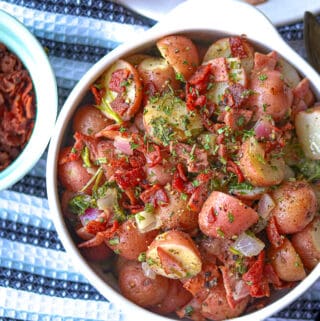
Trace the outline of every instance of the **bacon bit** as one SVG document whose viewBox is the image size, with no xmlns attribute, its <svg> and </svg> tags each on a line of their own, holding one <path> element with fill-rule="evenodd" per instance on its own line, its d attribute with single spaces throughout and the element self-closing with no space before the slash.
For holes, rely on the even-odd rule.
<svg viewBox="0 0 320 321">
<path fill-rule="evenodd" d="M 227 58 L 221 57 L 217 58 L 216 58 L 210 61 L 211 73 L 212 73 L 214 77 L 214 81 L 219 82 L 225 82 L 229 81 L 229 72 L 226 59 Z"/>
<path fill-rule="evenodd" d="M 272 217 L 270 218 L 267 226 L 266 229 L 268 239 L 272 245 L 276 248 L 280 247 L 283 244 L 284 240 L 284 239 L 279 232 L 278 228 L 276 224 L 276 220 L 275 220 L 274 216 L 270 216 Z"/>
<path fill-rule="evenodd" d="M 141 192 L 140 198 L 144 203 L 145 204 L 152 204 L 155 208 L 158 206 L 166 206 L 169 202 L 169 200 L 166 192 L 163 187 L 157 184 L 154 185 L 148 189 L 146 189 L 142 194 Z"/>
<path fill-rule="evenodd" d="M 93 234 L 98 234 L 96 233 L 101 232 L 105 231 L 107 223 L 107 221 L 102 222 L 95 220 L 91 220 L 90 223 L 89 221 L 85 227 L 88 233 Z"/>
<path fill-rule="evenodd" d="M 227 163 L 227 171 L 229 171 L 233 173 L 237 176 L 238 182 L 239 183 L 241 183 L 245 181 L 244 176 L 242 172 L 237 164 L 230 160 L 228 160 Z"/>
<path fill-rule="evenodd" d="M 114 174 L 114 176 L 115 180 L 120 187 L 121 188 L 125 190 L 126 189 L 130 187 L 134 187 L 138 185 L 142 180 L 146 178 L 146 175 L 143 169 L 144 168 L 134 168 L 134 169 L 126 171 L 127 172 L 118 172 Z"/>
<path fill-rule="evenodd" d="M 103 95 L 102 95 L 101 91 L 95 86 L 93 84 L 90 88 L 90 90 L 94 98 L 96 104 L 99 105 L 101 104 Z"/>
<path fill-rule="evenodd" d="M 244 58 L 248 57 L 248 54 L 246 50 L 245 49 L 244 42 L 245 44 L 245 39 L 242 37 L 230 37 L 229 40 L 230 47 L 231 51 L 231 55 L 234 57 Z"/>
<path fill-rule="evenodd" d="M 2 44 L 0 44 L 0 129 L 0 172 L 8 166 L 16 159 L 30 138 L 34 127 L 36 108 L 35 96 L 31 78 L 29 74 L 18 57 L 12 53 Z"/>
<path fill-rule="evenodd" d="M 130 105 L 126 102 L 124 97 L 120 95 L 118 95 L 110 104 L 111 107 L 118 115 L 123 116 L 125 113 L 130 107 Z"/>
<path fill-rule="evenodd" d="M 148 166 L 149 167 L 151 168 L 161 163 L 162 159 L 161 151 L 160 147 L 156 144 L 152 144 L 151 147 L 153 149 L 153 151 L 149 151 L 147 152 Z M 148 147 L 148 151 L 150 148 L 150 147 Z"/>
<path fill-rule="evenodd" d="M 185 191 L 185 182 L 181 177 L 179 173 L 177 171 L 173 174 L 172 185 L 173 190 L 177 190 L 179 192 L 184 193 Z"/>
<path fill-rule="evenodd" d="M 283 285 L 283 280 L 282 282 L 276 273 L 273 267 L 270 263 L 266 263 L 264 269 L 264 274 L 266 277 L 269 283 L 273 284 L 276 288 L 281 288 Z"/>
<path fill-rule="evenodd" d="M 183 287 L 190 292 L 193 296 L 203 300 L 207 297 L 211 288 L 216 286 L 217 282 L 220 277 L 220 274 L 216 265 L 207 261 L 203 266 L 202 271 L 195 276 L 187 279 L 183 281 Z"/>
<path fill-rule="evenodd" d="M 176 274 L 182 277 L 186 275 L 186 271 L 183 267 L 181 263 L 172 255 L 162 248 L 163 247 L 158 246 L 157 249 L 157 253 L 159 257 L 162 266 L 166 274 Z"/>
<path fill-rule="evenodd" d="M 265 250 L 261 251 L 257 259 L 245 274 L 243 274 L 242 278 L 247 284 L 249 286 L 250 294 L 253 297 L 257 297 L 257 298 L 266 296 L 269 297 L 270 295 L 270 290 L 268 282 L 264 274 L 264 270 Z"/>
<path fill-rule="evenodd" d="M 146 163 L 146 159 L 144 155 L 139 151 L 137 150 L 133 150 L 133 155 L 129 157 L 129 163 L 132 167 L 133 168 L 142 168 Z"/>
<path fill-rule="evenodd" d="M 101 244 L 107 239 L 111 237 L 116 231 L 119 227 L 119 222 L 115 220 L 112 226 L 104 231 L 97 232 L 97 233 L 94 238 L 91 239 L 87 241 L 83 242 L 78 245 L 79 248 L 93 247 L 97 246 Z"/>
<path fill-rule="evenodd" d="M 233 295 L 235 292 L 236 278 L 232 272 L 225 266 L 219 266 L 220 270 L 222 274 L 224 287 L 226 292 L 226 298 L 229 305 L 233 310 L 239 303 L 243 298 L 236 300 L 234 299 Z"/>
<path fill-rule="evenodd" d="M 224 96 L 223 99 L 226 105 L 235 108 L 239 108 L 245 104 L 248 101 L 250 94 L 245 94 L 248 93 L 247 89 L 239 83 L 235 83 L 228 87 Z"/>
<path fill-rule="evenodd" d="M 191 210 L 192 211 L 196 212 L 200 212 L 201 208 L 208 196 L 209 191 L 206 183 L 202 185 L 198 186 L 192 194 L 188 202 L 188 206 Z"/>
<path fill-rule="evenodd" d="M 188 180 L 187 176 L 186 176 L 184 168 L 182 163 L 178 163 L 176 167 L 179 174 L 179 175 L 184 182 L 187 182 Z"/>
<path fill-rule="evenodd" d="M 115 92 L 120 93 L 124 92 L 126 90 L 126 86 L 123 84 L 126 82 L 130 75 L 130 71 L 127 69 L 118 69 L 112 73 L 111 78 L 109 84 L 109 89 Z"/>
</svg>

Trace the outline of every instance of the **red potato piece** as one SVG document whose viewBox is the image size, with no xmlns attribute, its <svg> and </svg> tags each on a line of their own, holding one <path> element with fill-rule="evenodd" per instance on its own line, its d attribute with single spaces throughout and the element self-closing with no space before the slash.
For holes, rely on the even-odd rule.
<svg viewBox="0 0 320 321">
<path fill-rule="evenodd" d="M 138 66 L 138 71 L 142 79 L 143 84 L 145 89 L 150 90 L 150 94 L 156 94 L 152 92 L 153 88 L 154 88 L 156 92 L 161 93 L 164 91 L 172 89 L 174 90 L 179 89 L 180 85 L 176 77 L 174 69 L 169 65 L 165 59 L 156 57 L 151 57 L 143 60 Z"/>
<path fill-rule="evenodd" d="M 150 245 L 146 253 L 147 261 L 153 271 L 158 274 L 173 279 L 180 279 L 189 276 L 195 275 L 201 271 L 202 264 L 199 251 L 194 242 L 188 234 L 177 230 L 171 230 L 169 231 L 158 235 Z"/>
<path fill-rule="evenodd" d="M 271 116 L 275 121 L 280 121 L 289 116 L 291 109 L 293 101 L 293 95 L 292 91 L 284 81 L 282 75 L 279 71 L 275 70 L 262 70 L 264 71 L 252 73 L 250 80 L 249 88 L 255 92 L 255 94 L 250 96 L 250 104 L 258 107 L 257 117 L 261 116 L 262 114 L 266 114 Z"/>
<path fill-rule="evenodd" d="M 73 128 L 74 132 L 79 132 L 85 135 L 93 136 L 94 135 L 103 129 L 107 126 L 113 123 L 113 121 L 104 116 L 100 110 L 95 107 L 91 105 L 82 106 L 76 110 L 73 120 Z"/>
<path fill-rule="evenodd" d="M 58 173 L 59 181 L 63 187 L 72 192 L 78 192 L 82 190 L 92 177 L 92 174 L 88 173 L 87 169 L 83 165 L 82 159 L 78 159 L 80 160 L 69 161 L 58 164 Z M 71 147 L 66 147 L 60 152 L 59 159 L 63 159 L 71 150 Z"/>
<path fill-rule="evenodd" d="M 154 213 L 160 218 L 162 228 L 166 230 L 167 229 L 177 229 L 185 231 L 192 231 L 198 227 L 198 213 L 190 210 L 187 205 L 189 201 L 182 199 L 182 198 L 180 193 L 173 190 L 167 192 L 169 199 L 169 205 L 162 207 L 158 207 Z"/>
<path fill-rule="evenodd" d="M 201 314 L 205 317 L 212 320 L 218 321 L 236 317 L 242 314 L 247 306 L 249 301 L 249 297 L 238 301 L 237 305 L 233 308 L 229 306 L 226 296 L 226 292 L 223 284 L 221 278 L 217 285 L 211 289 L 209 294 L 206 299 L 202 302 L 201 309 Z"/>
<path fill-rule="evenodd" d="M 134 54 L 129 56 L 123 59 L 126 61 L 136 68 L 137 68 L 140 63 L 144 60 L 148 58 L 151 58 L 151 56 L 146 54 L 142 54 L 138 53 L 139 54 Z"/>
<path fill-rule="evenodd" d="M 315 107 L 309 108 L 305 111 L 302 111 L 297 114 L 295 118 L 295 127 L 298 138 L 302 148 L 307 158 L 315 160 L 320 160 L 320 137 L 318 132 L 320 125 L 320 106 L 313 106 Z"/>
<path fill-rule="evenodd" d="M 243 53 L 240 57 L 237 54 L 237 50 L 233 50 L 233 54 L 230 45 L 230 38 L 223 38 L 218 40 L 211 45 L 208 49 L 203 59 L 203 63 L 208 62 L 208 61 L 216 58 L 223 57 L 227 58 L 234 57 L 232 58 L 238 57 L 241 58 L 241 62 L 246 74 L 250 73 L 253 67 L 254 63 L 254 50 L 250 43 L 244 38 L 236 37 L 230 37 L 239 42 L 239 38 L 242 47 L 243 45 Z"/>
<path fill-rule="evenodd" d="M 320 217 L 318 216 L 301 231 L 293 235 L 291 239 L 292 244 L 299 255 L 305 267 L 310 270 L 314 268 L 320 261 Z"/>
<path fill-rule="evenodd" d="M 100 243 L 102 244 L 92 247 L 86 247 L 80 248 L 80 251 L 83 256 L 88 260 L 94 262 L 100 262 L 105 260 L 111 257 L 113 253 L 111 249 L 104 243 Z"/>
<path fill-rule="evenodd" d="M 163 301 L 162 301 L 150 309 L 154 312 L 157 313 L 164 315 L 171 313 L 179 309 L 192 299 L 192 297 L 191 293 L 186 290 L 183 286 L 181 282 L 177 280 L 170 280 L 169 283 L 169 289 Z"/>
<path fill-rule="evenodd" d="M 138 305 L 144 307 L 148 307 L 153 306 L 163 301 L 168 292 L 169 286 L 169 280 L 162 276 L 158 275 L 153 279 L 146 277 L 144 272 L 141 266 L 141 263 L 132 261 L 128 261 L 127 263 L 120 268 L 118 278 L 120 291 L 125 297 Z"/>
<path fill-rule="evenodd" d="M 149 244 L 151 243 L 158 233 L 158 230 L 154 230 L 144 233 L 140 232 L 136 225 L 135 220 L 131 219 L 124 222 L 112 235 L 107 241 L 108 246 L 113 250 L 117 252 L 119 255 L 124 257 L 129 260 L 137 260 L 140 253 L 145 252 L 147 249 Z"/>
<path fill-rule="evenodd" d="M 95 86 L 98 90 L 98 97 L 100 98 L 97 102 L 98 107 L 105 115 L 107 117 L 114 120 L 119 123 L 130 120 L 139 110 L 142 99 L 142 86 L 139 74 L 135 68 L 128 62 L 120 59 L 115 62 L 98 80 L 95 84 Z"/>
<path fill-rule="evenodd" d="M 291 282 L 296 281 L 300 281 L 306 277 L 306 273 L 301 259 L 293 246 L 289 240 L 285 238 L 281 246 L 276 248 L 272 245 L 268 250 L 268 257 L 270 262 L 279 278 L 284 281 Z"/>
<path fill-rule="evenodd" d="M 187 81 L 192 75 L 196 70 L 199 65 L 199 55 L 196 47 L 192 41 L 188 38 L 183 36 L 177 35 L 173 35 L 171 36 L 167 36 L 159 40 L 156 45 L 161 54 L 168 62 L 173 68 L 177 74 L 182 75 L 184 80 Z"/>
<path fill-rule="evenodd" d="M 287 234 L 297 233 L 305 228 L 314 218 L 317 208 L 317 201 L 315 193 L 310 184 L 304 181 L 293 181 L 291 182 L 286 182 L 273 192 L 272 197 L 275 203 L 275 206 L 271 213 L 276 220 L 276 224 L 280 233 Z"/>
<path fill-rule="evenodd" d="M 199 215 L 199 226 L 202 232 L 209 237 L 222 238 L 230 238 L 243 232 L 258 221 L 259 218 L 257 213 L 253 209 L 246 205 L 238 199 L 222 192 L 213 191 L 205 202 Z"/>
<path fill-rule="evenodd" d="M 253 186 L 260 187 L 266 187 L 276 185 L 282 182 L 284 178 L 285 174 L 285 163 L 283 159 L 279 157 L 273 157 L 271 156 L 268 162 L 265 157 L 265 152 L 262 146 L 254 137 L 251 137 L 244 142 L 241 147 L 240 152 L 239 166 L 244 176 Z"/>
</svg>

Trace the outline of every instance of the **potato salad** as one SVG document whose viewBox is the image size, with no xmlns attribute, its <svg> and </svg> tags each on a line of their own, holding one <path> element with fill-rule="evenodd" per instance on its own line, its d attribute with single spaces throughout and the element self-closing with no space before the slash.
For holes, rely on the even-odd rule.
<svg viewBox="0 0 320 321">
<path fill-rule="evenodd" d="M 162 315 L 174 314 L 197 321 L 208 320 L 218 321 L 239 316 L 265 306 L 275 291 L 292 288 L 308 274 L 320 261 L 320 218 L 319 214 L 320 176 L 320 106 L 316 101 L 308 80 L 275 51 L 258 51 L 246 36 L 232 36 L 204 43 L 182 35 L 169 35 L 160 39 L 149 50 L 119 59 L 109 66 L 91 86 L 86 97 L 76 110 L 62 149 L 59 154 L 58 169 L 62 211 L 79 250 L 87 260 L 100 264 L 112 261 L 112 270 L 123 296 L 140 306 Z"/>
</svg>

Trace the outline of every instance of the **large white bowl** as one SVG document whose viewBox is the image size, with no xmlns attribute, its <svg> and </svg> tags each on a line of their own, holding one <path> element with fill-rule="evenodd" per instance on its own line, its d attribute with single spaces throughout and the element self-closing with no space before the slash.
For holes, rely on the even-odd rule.
<svg viewBox="0 0 320 321">
<path fill-rule="evenodd" d="M 31 137 L 23 150 L 17 158 L 5 169 L 0 172 L 0 190 L 7 188 L 14 184 L 26 174 L 36 163 L 40 158 L 44 151 L 48 143 L 54 127 L 57 113 L 58 103 L 58 98 L 56 80 L 47 55 L 43 47 L 32 33 L 20 22 L 15 18 L 4 11 L 0 10 L 0 42 L 4 44 L 9 50 L 19 57 L 23 64 L 30 74 L 32 80 L 36 98 L 36 114 L 35 125 Z"/>
<path fill-rule="evenodd" d="M 259 47 L 269 50 L 275 50 L 288 60 L 302 75 L 308 77 L 312 84 L 313 89 L 318 99 L 320 98 L 320 77 L 303 59 L 286 44 L 266 17 L 252 6 L 233 0 L 191 0 L 184 3 L 171 12 L 167 17 L 154 27 L 138 38 L 120 46 L 103 58 L 90 69 L 79 82 L 71 93 L 62 109 L 56 125 L 55 134 L 50 143 L 47 167 L 47 186 L 49 205 L 56 228 L 64 246 L 76 265 L 99 292 L 123 310 L 129 320 L 145 320 L 166 321 L 175 319 L 154 314 L 140 307 L 124 298 L 119 292 L 114 278 L 110 275 L 105 275 L 99 267 L 86 262 L 80 254 L 69 233 L 62 214 L 58 196 L 57 163 L 59 150 L 63 143 L 65 132 L 75 110 L 87 92 L 90 86 L 104 70 L 120 57 L 127 56 L 133 53 L 141 52 L 155 43 L 155 40 L 165 35 L 182 33 L 195 38 L 209 38 L 213 40 L 225 35 L 235 35 L 244 34 Z M 255 321 L 262 320 L 282 309 L 296 299 L 316 281 L 320 275 L 320 263 L 305 279 L 293 289 L 288 292 L 279 292 L 276 297 L 272 298 L 269 305 L 260 310 L 235 319 L 239 321 Z"/>
</svg>

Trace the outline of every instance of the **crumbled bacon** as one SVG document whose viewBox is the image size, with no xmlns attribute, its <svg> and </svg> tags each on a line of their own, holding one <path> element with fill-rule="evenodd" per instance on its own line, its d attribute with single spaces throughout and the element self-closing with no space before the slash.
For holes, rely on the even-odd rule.
<svg viewBox="0 0 320 321">
<path fill-rule="evenodd" d="M 0 43 L 0 117 L 1 121 L 0 126 L 0 171 L 6 168 L 20 153 L 30 138 L 34 125 L 36 109 L 35 97 L 31 78 L 28 72 L 23 66 L 19 58 L 14 54 L 8 51 L 4 45 Z"/>
</svg>

